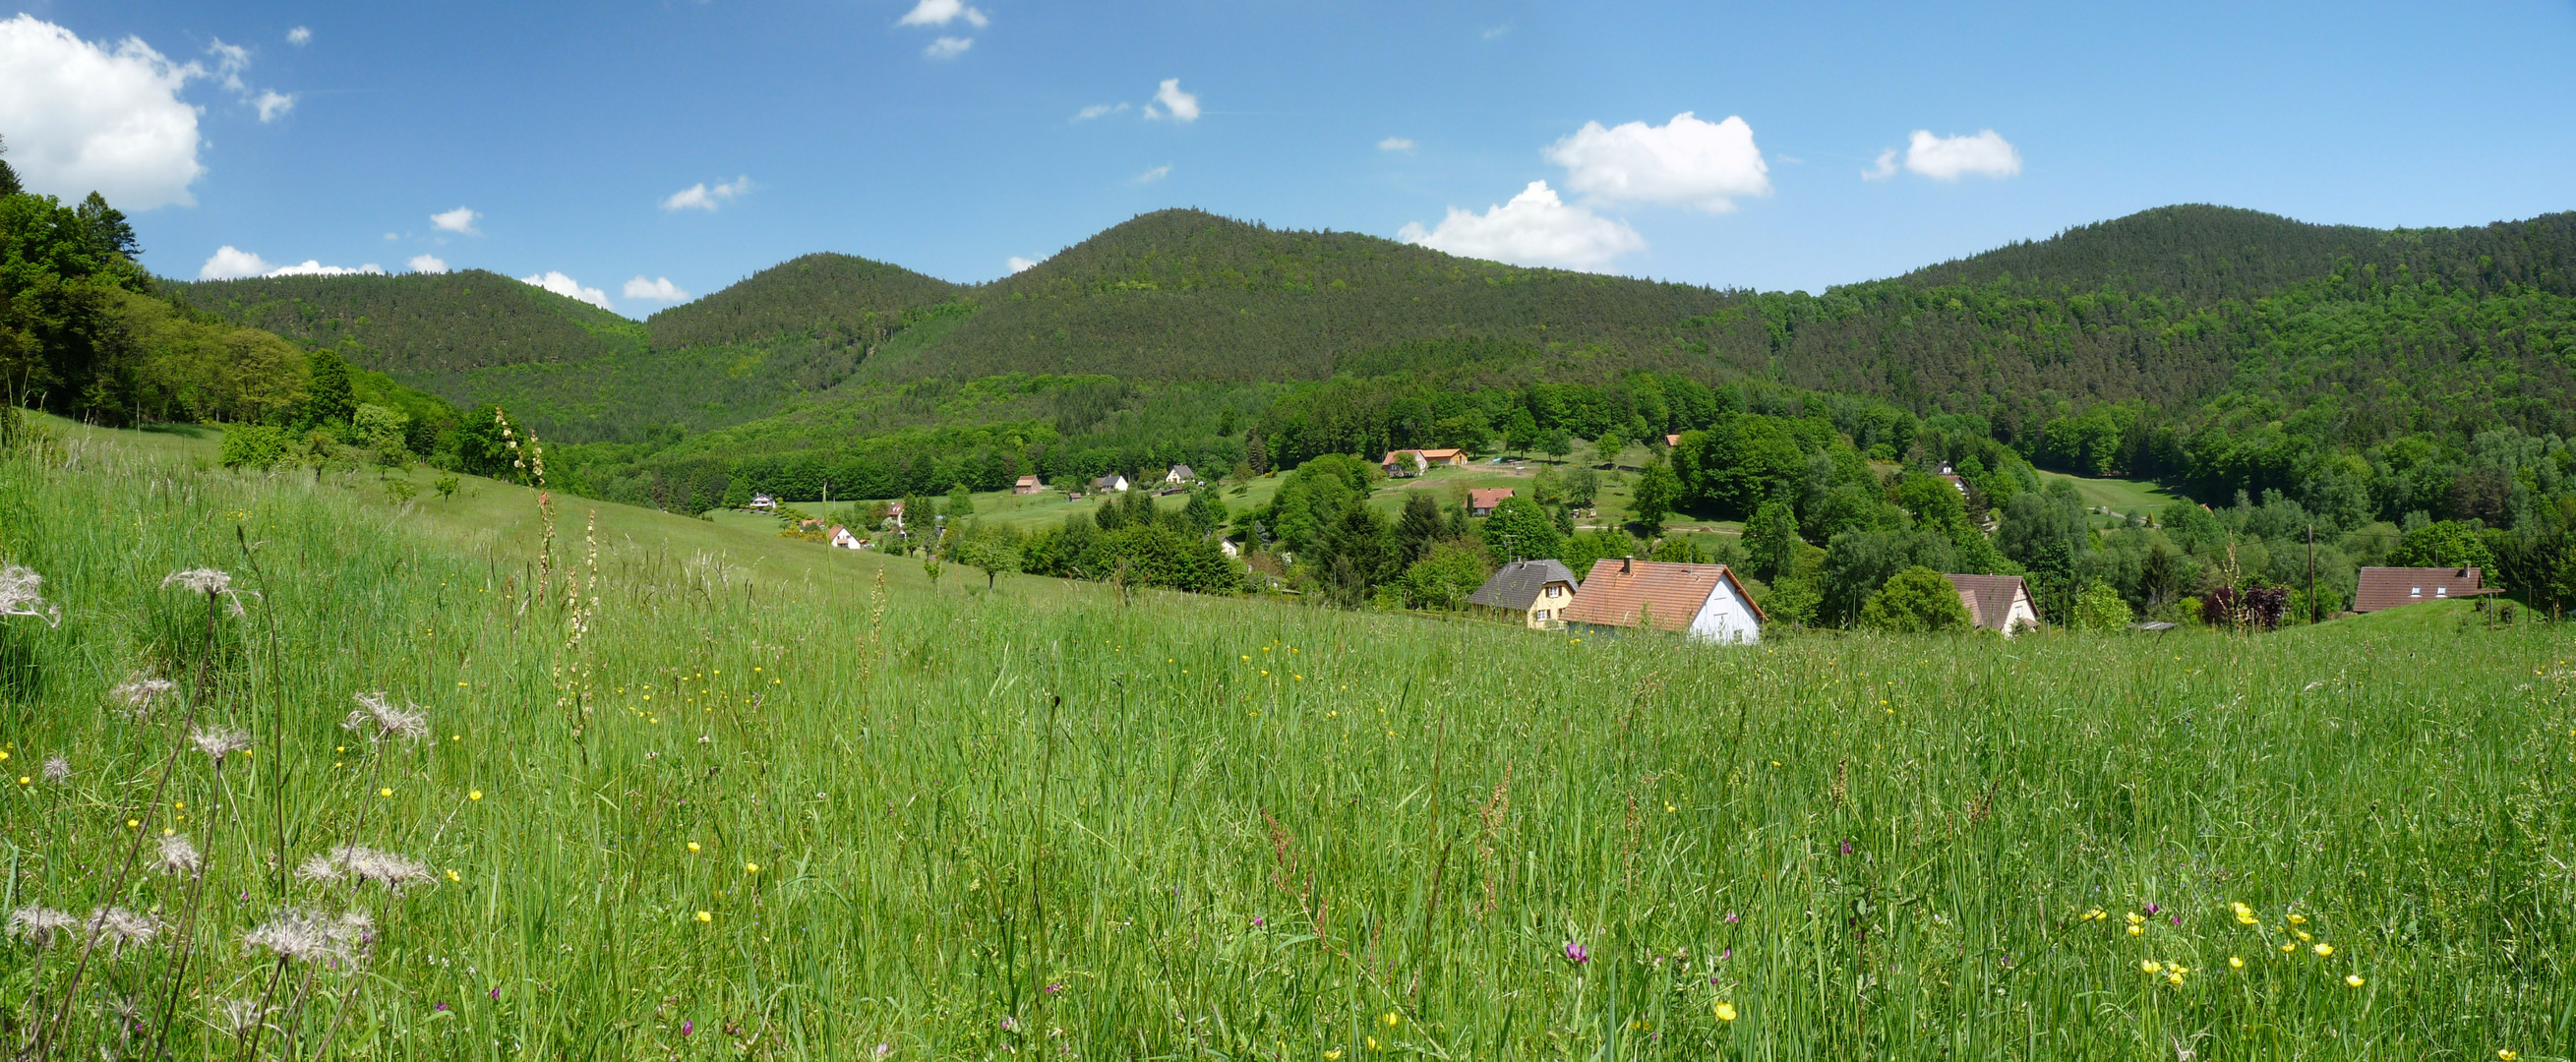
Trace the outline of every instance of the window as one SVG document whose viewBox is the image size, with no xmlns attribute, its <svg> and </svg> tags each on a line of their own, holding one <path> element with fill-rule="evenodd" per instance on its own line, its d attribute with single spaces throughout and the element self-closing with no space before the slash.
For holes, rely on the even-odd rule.
<svg viewBox="0 0 2576 1062">
<path fill-rule="evenodd" d="M 2447 596 L 2447 587 L 2437 587 L 2436 593 L 2437 598 Z"/>
<path fill-rule="evenodd" d="M 2410 588 L 2410 597 L 2420 597 L 2422 591 L 2420 586 Z"/>
<path fill-rule="evenodd" d="M 1537 611 L 1533 614 L 1535 619 L 1543 622 L 1549 619 L 1549 610 L 1542 609 Z"/>
</svg>

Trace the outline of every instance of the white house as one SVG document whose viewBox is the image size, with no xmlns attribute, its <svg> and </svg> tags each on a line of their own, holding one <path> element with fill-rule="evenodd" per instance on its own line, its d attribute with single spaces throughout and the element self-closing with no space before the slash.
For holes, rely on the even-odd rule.
<svg viewBox="0 0 2576 1062">
<path fill-rule="evenodd" d="M 1760 641 L 1761 611 L 1727 566 L 1604 558 L 1596 562 L 1570 604 L 1557 613 L 1567 625 L 1632 628 L 1648 626 L 1665 631 L 1685 631 L 1695 638 L 1718 643 L 1751 644 Z"/>
<path fill-rule="evenodd" d="M 2025 581 L 2017 576 L 1948 574 L 1944 576 L 1953 585 L 1974 626 L 1998 632 L 2007 637 L 2039 628 L 2040 622 Z"/>
<path fill-rule="evenodd" d="M 1112 473 L 1091 481 L 1095 491 L 1108 492 L 1122 492 L 1131 489 L 1132 482 L 1122 474 Z"/>
<path fill-rule="evenodd" d="M 866 548 L 866 542 L 843 525 L 834 525 L 830 531 L 830 545 L 835 548 L 857 550 Z"/>
<path fill-rule="evenodd" d="M 774 512 L 776 508 L 776 501 L 771 495 L 764 493 L 759 493 L 752 498 L 747 508 L 753 511 L 766 512 Z"/>
<path fill-rule="evenodd" d="M 1170 467 L 1162 481 L 1166 484 L 1180 486 L 1189 484 L 1196 481 L 1197 477 L 1193 469 L 1185 464 L 1177 464 Z"/>
</svg>

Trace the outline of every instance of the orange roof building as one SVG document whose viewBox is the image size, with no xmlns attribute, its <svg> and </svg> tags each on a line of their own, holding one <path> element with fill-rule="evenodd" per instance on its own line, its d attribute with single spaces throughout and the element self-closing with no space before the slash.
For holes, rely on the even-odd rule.
<svg viewBox="0 0 2576 1062">
<path fill-rule="evenodd" d="M 2500 592 L 2482 586 L 2482 571 L 2477 567 L 2433 568 L 2364 567 L 2360 570 L 2353 611 L 2363 613 L 2458 597 L 2481 596 Z"/>
<path fill-rule="evenodd" d="M 1651 627 L 1668 632 L 1680 631 L 1709 642 L 1749 644 L 1759 642 L 1763 614 L 1727 566 L 1646 561 L 1629 558 L 1597 560 L 1571 603 L 1557 614 L 1568 625 L 1619 628 Z"/>
<path fill-rule="evenodd" d="M 1496 488 L 1486 489 L 1478 488 L 1468 490 L 1468 509 L 1471 516 L 1488 516 L 1501 501 L 1516 496 L 1516 488 Z"/>
</svg>

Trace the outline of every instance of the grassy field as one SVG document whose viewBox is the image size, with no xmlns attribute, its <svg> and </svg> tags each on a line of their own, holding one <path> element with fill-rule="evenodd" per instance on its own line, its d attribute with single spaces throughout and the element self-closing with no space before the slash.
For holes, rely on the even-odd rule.
<svg viewBox="0 0 2576 1062">
<path fill-rule="evenodd" d="M 2151 482 L 2081 477 L 2041 470 L 2039 475 L 2044 484 L 2062 480 L 2073 484 L 2095 527 L 2119 526 L 2130 514 L 2147 514 L 2183 500 Z"/>
<path fill-rule="evenodd" d="M 2262 637 L 1789 638 L 1750 650 L 1533 633 L 1507 627 L 1012 579 L 990 594 L 867 555 L 830 554 L 747 530 L 601 505 L 595 553 L 570 502 L 545 560 L 531 495 L 489 483 L 405 510 L 371 481 L 198 469 L 199 440 L 93 432 L 42 455 L 0 456 L 0 560 L 35 570 L 62 619 L 0 618 L 0 838 L 15 925 L 0 972 L 5 1034 L 36 1057 L 487 1059 L 868 1058 L 2475 1059 L 2568 1057 L 2576 1039 L 2575 647 L 2561 627 L 2486 628 L 2466 609 L 2398 613 Z M 201 728 L 239 728 L 252 746 L 215 759 L 189 740 Z M 222 569 L 230 594 L 163 584 L 173 571 Z M 157 675 L 176 685 L 138 710 L 118 686 Z M 162 870 L 164 831 L 200 853 Z"/>
</svg>

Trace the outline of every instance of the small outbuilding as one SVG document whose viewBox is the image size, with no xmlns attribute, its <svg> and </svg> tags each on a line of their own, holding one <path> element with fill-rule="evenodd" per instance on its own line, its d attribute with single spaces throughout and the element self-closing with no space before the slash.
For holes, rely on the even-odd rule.
<svg viewBox="0 0 2576 1062">
<path fill-rule="evenodd" d="M 1604 558 L 1595 562 L 1572 602 L 1558 613 L 1567 625 L 1608 628 L 1643 628 L 1682 632 L 1712 642 L 1746 644 L 1758 643 L 1764 615 L 1728 566 Z"/>
<path fill-rule="evenodd" d="M 2360 570 L 2353 611 L 2363 613 L 2452 598 L 2491 595 L 2501 591 L 2482 587 L 2482 572 L 2480 568 L 2365 567 Z"/>
<path fill-rule="evenodd" d="M 1946 574 L 1945 578 L 1952 584 L 1975 627 L 1995 631 L 2009 637 L 2041 625 L 2024 578 L 2017 576 Z"/>
<path fill-rule="evenodd" d="M 1032 495 L 1044 492 L 1044 488 L 1039 476 L 1032 474 L 1019 476 L 1014 484 L 1013 491 L 1015 495 Z"/>
<path fill-rule="evenodd" d="M 1513 615 L 1532 629 L 1559 629 L 1565 621 L 1558 614 L 1576 598 L 1579 585 L 1570 569 L 1554 559 L 1509 562 L 1498 570 L 1477 590 L 1467 598 L 1468 605 Z"/>
</svg>

